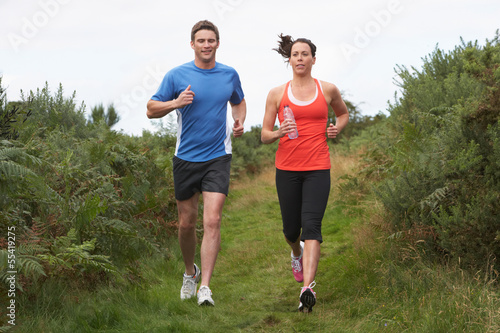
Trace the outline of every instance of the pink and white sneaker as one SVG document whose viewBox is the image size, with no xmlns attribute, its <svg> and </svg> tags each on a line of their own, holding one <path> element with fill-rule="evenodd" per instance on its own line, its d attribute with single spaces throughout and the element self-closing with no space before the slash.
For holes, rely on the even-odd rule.
<svg viewBox="0 0 500 333">
<path fill-rule="evenodd" d="M 303 280 L 303 270 L 302 259 L 303 249 L 301 246 L 301 254 L 298 258 L 293 256 L 293 252 L 292 250 L 291 257 L 291 262 L 292 270 L 294 277 L 297 282 L 302 282 Z"/>
<path fill-rule="evenodd" d="M 298 310 L 301 312 L 308 313 L 312 312 L 312 309 L 316 302 L 316 293 L 311 289 L 315 287 L 316 284 L 314 280 L 308 287 L 304 287 L 301 289 L 300 298 L 300 302 Z"/>
</svg>

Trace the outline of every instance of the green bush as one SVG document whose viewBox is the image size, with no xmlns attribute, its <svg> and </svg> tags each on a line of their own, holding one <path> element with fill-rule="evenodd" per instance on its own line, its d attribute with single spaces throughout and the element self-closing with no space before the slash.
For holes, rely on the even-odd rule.
<svg viewBox="0 0 500 333">
<path fill-rule="evenodd" d="M 232 139 L 233 152 L 233 156 L 231 170 L 232 177 L 235 178 L 243 174 L 248 174 L 250 175 L 259 173 L 265 166 L 273 165 L 278 142 L 270 145 L 264 145 L 261 141 L 261 126 L 253 126 L 250 131 L 245 132 L 241 137 Z"/>
<path fill-rule="evenodd" d="M 0 119 L 3 119 L 0 147 L 0 246 L 4 248 L 8 228 L 15 226 L 19 288 L 30 284 L 30 292 L 36 293 L 35 283 L 46 278 L 79 281 L 83 285 L 101 280 L 123 281 L 122 276 L 134 281 L 140 278 L 139 258 L 155 253 L 167 255 L 161 245 L 171 233 L 170 222 L 176 220 L 176 213 L 171 174 L 171 165 L 164 162 L 165 156 L 171 156 L 176 140 L 169 134 L 149 134 L 137 139 L 111 130 L 104 121 L 87 122 L 84 116 L 84 106 L 77 108 L 74 102 L 75 95 L 64 97 L 62 85 L 53 96 L 47 86 L 22 98 L 22 102 L 8 103 L 4 91 L 0 91 Z M 6 253 L 3 249 L 0 253 L 1 266 L 0 279 L 5 282 Z"/>
<path fill-rule="evenodd" d="M 422 70 L 399 68 L 401 96 L 389 109 L 391 115 L 384 124 L 383 135 L 370 147 L 377 152 L 378 160 L 372 158 L 371 161 L 383 162 L 385 179 L 377 186 L 376 191 L 388 212 L 395 233 L 425 246 L 426 250 L 460 262 L 475 268 L 489 269 L 488 265 L 500 266 L 496 259 L 500 257 L 499 223 L 500 219 L 499 125 L 500 111 L 500 52 L 499 35 L 483 47 L 475 43 L 462 44 L 449 53 L 438 50 L 425 58 Z"/>
</svg>

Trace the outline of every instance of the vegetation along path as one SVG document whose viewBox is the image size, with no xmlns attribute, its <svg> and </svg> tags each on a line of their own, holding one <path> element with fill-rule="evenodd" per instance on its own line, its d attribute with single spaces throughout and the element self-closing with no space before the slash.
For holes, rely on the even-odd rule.
<svg viewBox="0 0 500 333">
<path fill-rule="evenodd" d="M 298 313 L 300 286 L 293 278 L 290 267 L 289 250 L 282 236 L 280 212 L 274 185 L 274 169 L 264 171 L 254 178 L 233 183 L 223 216 L 221 249 L 211 285 L 216 307 L 199 307 L 194 299 L 181 302 L 179 296 L 183 266 L 181 256 L 175 236 L 167 245 L 168 258 L 147 259 L 143 264 L 143 281 L 133 287 L 105 288 L 92 292 L 74 292 L 67 290 L 44 288 L 48 296 L 40 295 L 38 308 L 40 312 L 24 320 L 23 332 L 294 332 L 491 332 L 495 332 L 500 326 L 498 294 L 487 283 L 468 278 L 459 271 L 428 264 L 409 248 L 403 248 L 406 258 L 401 264 L 401 249 L 396 256 L 375 233 L 373 225 L 380 224 L 376 201 L 366 201 L 347 180 L 357 167 L 357 157 L 334 154 L 333 160 L 331 197 L 324 219 L 322 253 L 316 280 L 318 301 L 311 314 Z M 43 313 L 43 308 L 57 308 L 57 312 Z"/>
</svg>

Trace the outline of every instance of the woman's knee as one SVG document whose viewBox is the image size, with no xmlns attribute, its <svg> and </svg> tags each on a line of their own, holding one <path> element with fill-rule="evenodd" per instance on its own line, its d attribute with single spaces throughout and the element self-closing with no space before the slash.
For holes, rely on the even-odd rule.
<svg viewBox="0 0 500 333">
<path fill-rule="evenodd" d="M 300 230 L 285 230 L 284 228 L 283 232 L 284 236 L 290 243 L 294 243 L 299 239 L 300 235 Z"/>
</svg>

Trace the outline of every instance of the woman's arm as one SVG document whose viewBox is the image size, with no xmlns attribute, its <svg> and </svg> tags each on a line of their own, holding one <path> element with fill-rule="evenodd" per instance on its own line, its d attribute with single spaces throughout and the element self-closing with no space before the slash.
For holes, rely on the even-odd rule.
<svg viewBox="0 0 500 333">
<path fill-rule="evenodd" d="M 335 138 L 347 125 L 349 121 L 349 115 L 347 107 L 341 96 L 339 89 L 333 84 L 325 82 L 322 82 L 325 94 L 328 104 L 332 107 L 334 112 L 336 116 L 336 125 L 331 124 L 327 129 L 327 133 L 329 138 Z"/>
<path fill-rule="evenodd" d="M 275 124 L 279 106 L 279 100 L 283 93 L 284 86 L 280 87 L 274 88 L 269 92 L 266 102 L 266 107 L 263 122 L 261 134 L 261 141 L 265 144 L 269 144 L 279 139 L 285 135 L 289 132 L 293 131 L 293 128 L 287 131 L 285 128 L 288 124 L 289 128 L 292 125 L 287 123 L 292 121 L 284 121 L 282 125 L 278 130 L 274 131 L 274 126 Z"/>
</svg>

